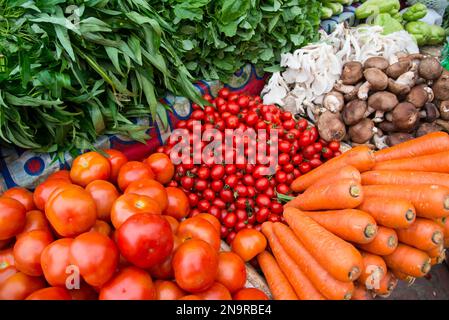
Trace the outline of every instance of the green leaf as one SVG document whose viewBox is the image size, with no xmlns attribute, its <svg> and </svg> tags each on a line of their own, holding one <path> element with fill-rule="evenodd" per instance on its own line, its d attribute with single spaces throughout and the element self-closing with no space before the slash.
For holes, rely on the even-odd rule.
<svg viewBox="0 0 449 320">
<path fill-rule="evenodd" d="M 60 43 L 67 53 L 72 60 L 74 61 L 76 60 L 70 40 L 66 29 L 65 29 L 59 25 L 54 25 L 55 31 L 58 39 Z"/>
</svg>

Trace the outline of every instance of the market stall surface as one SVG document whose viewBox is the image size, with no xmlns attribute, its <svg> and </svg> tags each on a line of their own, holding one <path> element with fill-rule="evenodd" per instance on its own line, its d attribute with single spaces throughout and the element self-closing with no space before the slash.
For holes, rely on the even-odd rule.
<svg viewBox="0 0 449 320">
<path fill-rule="evenodd" d="M 387 300 L 449 300 L 449 267 L 445 262 L 443 264 L 437 265 L 433 267 L 428 277 L 417 279 L 413 285 L 409 287 L 404 281 L 399 281 L 398 286 Z"/>
</svg>

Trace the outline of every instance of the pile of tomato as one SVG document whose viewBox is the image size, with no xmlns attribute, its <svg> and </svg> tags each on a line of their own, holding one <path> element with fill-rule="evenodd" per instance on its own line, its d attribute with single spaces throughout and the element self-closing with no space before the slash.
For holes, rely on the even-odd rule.
<svg viewBox="0 0 449 320">
<path fill-rule="evenodd" d="M 290 184 L 296 178 L 319 166 L 327 160 L 340 155 L 340 145 L 338 141 L 328 143 L 320 138 L 317 129 L 302 118 L 297 119 L 289 112 L 283 110 L 274 105 L 263 105 L 260 98 L 231 92 L 226 87 L 219 91 L 217 98 L 213 98 L 207 94 L 203 96 L 211 105 L 203 108 L 193 103 L 193 111 L 189 120 L 176 123 L 176 129 L 188 130 L 190 146 L 193 150 L 193 141 L 201 141 L 200 137 L 195 137 L 194 126 L 195 121 L 200 121 L 202 133 L 208 129 L 216 129 L 223 133 L 226 129 L 239 129 L 244 132 L 248 129 L 265 129 L 269 138 L 271 131 L 276 130 L 278 135 L 268 141 L 266 156 L 255 156 L 256 162 L 242 161 L 229 164 L 211 162 L 198 164 L 193 160 L 193 155 L 185 159 L 176 167 L 173 185 L 181 188 L 187 194 L 191 208 L 190 216 L 206 212 L 216 217 L 221 223 L 221 238 L 226 239 L 227 243 L 232 243 L 236 233 L 245 228 L 254 228 L 260 231 L 261 224 L 266 221 L 278 222 L 283 220 L 282 215 L 283 207 L 276 194 L 291 194 Z M 262 167 L 269 167 L 268 163 L 278 154 L 276 173 L 268 176 L 261 174 Z M 180 140 L 172 137 L 157 151 L 170 154 Z M 222 156 L 236 158 L 235 154 L 228 156 L 222 149 Z M 201 150 L 207 147 L 207 143 L 202 140 Z M 248 154 L 245 148 L 245 160 L 250 159 Z M 275 146 L 274 141 L 279 148 L 273 150 L 269 146 Z M 244 141 L 246 148 L 249 141 Z"/>
<path fill-rule="evenodd" d="M 183 190 L 172 185 L 175 169 L 168 156 L 162 153 L 153 154 L 143 161 L 130 161 L 119 151 L 107 150 L 105 154 L 90 151 L 76 158 L 70 171 L 62 170 L 53 174 L 32 192 L 22 188 L 12 188 L 0 196 L 0 300 L 27 299 L 33 300 L 52 299 L 114 299 L 267 299 L 266 295 L 258 289 L 246 288 L 246 272 L 245 263 L 265 249 L 266 241 L 262 234 L 255 230 L 246 229 L 237 235 L 232 245 L 233 252 L 221 252 L 220 247 L 220 221 L 211 215 L 204 212 L 186 220 L 190 212 L 189 199 Z"/>
</svg>

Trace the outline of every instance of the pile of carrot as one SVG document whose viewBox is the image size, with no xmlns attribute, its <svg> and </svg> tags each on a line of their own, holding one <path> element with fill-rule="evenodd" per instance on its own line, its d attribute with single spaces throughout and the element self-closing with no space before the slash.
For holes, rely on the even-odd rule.
<svg viewBox="0 0 449 320">
<path fill-rule="evenodd" d="M 290 187 L 300 194 L 285 204 L 283 214 L 286 224 L 267 222 L 263 224 L 262 231 L 269 242 L 271 253 L 266 251 L 257 258 L 275 299 L 319 300 L 324 299 L 370 299 L 377 295 L 385 297 L 390 295 L 400 279 L 413 284 L 414 279 L 425 276 L 435 264 L 441 263 L 445 257 L 445 248 L 449 246 L 449 150 L 449 134 L 437 132 L 376 152 L 365 146 L 356 147 L 295 180 Z"/>
</svg>

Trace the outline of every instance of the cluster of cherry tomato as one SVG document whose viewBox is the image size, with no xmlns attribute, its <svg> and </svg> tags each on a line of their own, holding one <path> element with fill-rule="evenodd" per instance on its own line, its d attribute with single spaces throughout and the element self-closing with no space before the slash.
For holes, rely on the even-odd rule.
<svg viewBox="0 0 449 320">
<path fill-rule="evenodd" d="M 273 222 L 282 221 L 283 205 L 277 198 L 277 194 L 291 194 L 290 184 L 296 178 L 319 166 L 327 160 L 340 155 L 340 145 L 337 141 L 328 143 L 320 139 L 316 127 L 312 126 L 304 119 L 295 119 L 292 114 L 273 105 L 263 105 L 260 98 L 231 92 L 226 87 L 219 91 L 217 98 L 213 98 L 207 94 L 203 96 L 211 105 L 204 108 L 194 104 L 193 111 L 189 120 L 177 122 L 176 129 L 188 129 L 191 148 L 195 139 L 193 128 L 195 121 L 201 121 L 203 131 L 210 129 L 216 129 L 223 133 L 225 129 L 239 129 L 245 131 L 249 128 L 256 130 L 265 129 L 268 133 L 276 129 L 278 134 L 269 140 L 267 156 L 256 155 L 256 163 L 251 164 L 246 161 L 234 164 L 219 164 L 211 162 L 198 164 L 192 158 L 184 159 L 176 168 L 173 186 L 181 187 L 187 195 L 192 209 L 190 215 L 208 212 L 221 221 L 221 237 L 230 244 L 238 231 L 247 228 L 260 229 L 262 223 L 268 220 Z M 262 175 L 261 171 L 272 160 L 271 158 L 278 154 L 276 173 L 270 176 Z M 160 147 L 158 151 L 170 154 L 179 141 L 174 138 L 168 140 L 166 146 Z M 251 149 L 245 148 L 245 158 L 250 158 Z M 202 140 L 201 145 L 203 151 L 207 144 Z M 273 142 L 277 142 L 277 151 L 269 147 L 276 146 Z M 222 157 L 228 157 L 222 149 Z M 249 141 L 244 141 L 246 148 Z M 232 157 L 236 159 L 235 153 Z"/>
<path fill-rule="evenodd" d="M 0 196 L 0 300 L 25 299 L 37 300 L 48 299 L 103 299 L 107 300 L 146 299 L 268 299 L 264 293 L 256 289 L 245 288 L 246 280 L 245 262 L 265 249 L 266 241 L 262 234 L 254 230 L 246 230 L 237 236 L 232 246 L 234 252 L 220 252 L 220 222 L 214 216 L 204 213 L 185 219 L 189 215 L 190 209 L 188 197 L 180 188 L 170 186 L 175 170 L 167 154 L 157 153 L 153 154 L 143 161 L 128 161 L 122 152 L 107 149 L 107 156 L 96 152 L 88 152 L 76 158 L 70 171 L 64 170 L 54 173 L 32 192 L 22 188 L 12 188 Z"/>
</svg>

